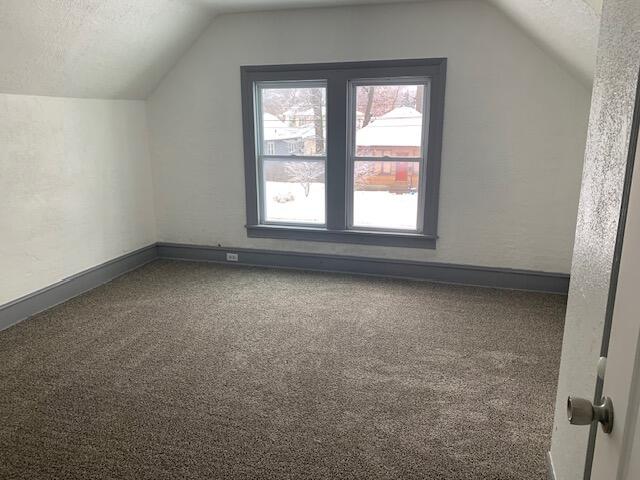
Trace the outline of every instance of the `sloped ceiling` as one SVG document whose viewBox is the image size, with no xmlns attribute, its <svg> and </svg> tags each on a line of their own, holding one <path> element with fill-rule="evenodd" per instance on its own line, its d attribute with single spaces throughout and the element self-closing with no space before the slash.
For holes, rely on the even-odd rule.
<svg viewBox="0 0 640 480">
<path fill-rule="evenodd" d="M 491 0 L 492 3 L 502 10 L 518 24 L 545 49 L 565 63 L 585 83 L 590 85 L 592 82 L 595 64 L 602 0 Z"/>
<path fill-rule="evenodd" d="M 229 12 L 327 6 L 401 2 L 406 0 L 0 0 L 0 93 L 12 93 L 72 97 L 145 99 L 181 55 L 210 23 L 214 15 Z M 545 48 L 561 60 L 587 83 L 592 78 L 600 10 L 602 0 L 488 0 L 500 8 Z"/>
<path fill-rule="evenodd" d="M 56 96 L 100 98 L 145 98 L 197 36 L 211 22 L 212 14 L 210 6 L 182 0 L 0 0 L 0 92 Z"/>
</svg>

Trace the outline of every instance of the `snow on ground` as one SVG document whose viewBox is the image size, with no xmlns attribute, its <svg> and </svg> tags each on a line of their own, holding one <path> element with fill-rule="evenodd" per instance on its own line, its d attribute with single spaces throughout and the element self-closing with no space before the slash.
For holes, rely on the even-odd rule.
<svg viewBox="0 0 640 480">
<path fill-rule="evenodd" d="M 267 181 L 266 186 L 266 198 L 265 211 L 267 222 L 283 222 L 321 224 L 325 224 L 325 183 L 311 183 L 309 197 L 305 196 L 303 187 L 300 183 L 278 182 Z M 417 194 L 398 194 L 382 191 L 356 191 L 354 201 L 354 225 L 358 227 L 372 227 L 415 230 L 416 226 L 418 199 Z M 292 201 L 280 203 L 275 198 L 285 199 L 293 197 Z"/>
<path fill-rule="evenodd" d="M 266 220 L 272 222 L 287 222 L 321 224 L 325 223 L 325 183 L 311 183 L 309 197 L 305 196 L 304 189 L 300 183 L 267 181 L 265 195 L 265 210 Z M 294 200 L 281 203 L 276 200 L 277 196 L 282 198 L 293 195 Z"/>
<path fill-rule="evenodd" d="M 397 229 L 416 230 L 418 198 L 417 194 L 406 193 L 402 194 L 397 194 L 385 191 L 356 191 L 354 194 L 354 226 L 367 227 L 375 227 Z"/>
</svg>

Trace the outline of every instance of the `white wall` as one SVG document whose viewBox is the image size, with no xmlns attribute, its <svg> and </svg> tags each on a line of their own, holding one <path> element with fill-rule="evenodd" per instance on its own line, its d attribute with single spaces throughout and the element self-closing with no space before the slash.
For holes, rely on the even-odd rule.
<svg viewBox="0 0 640 480">
<path fill-rule="evenodd" d="M 155 227 L 145 105 L 140 101 L 89 100 L 0 94 L 0 305 L 118 256 L 155 242 Z"/>
<path fill-rule="evenodd" d="M 569 272 L 585 139 L 590 92 L 560 64 L 541 49 L 497 9 L 480 1 L 451 1 L 414 4 L 220 15 L 167 76 L 148 100 L 159 241 L 164 241 L 426 260 L 562 272 Z M 239 66 L 244 65 L 407 58 L 448 57 L 448 65 L 438 247 L 435 251 L 246 238 Z"/>
<path fill-rule="evenodd" d="M 497 10 L 481 2 L 452 1 L 421 4 L 293 11 L 219 16 L 149 98 L 147 109 L 152 137 L 152 167 L 149 156 L 144 102 L 76 99 L 0 94 L 0 305 L 156 240 L 413 259 L 568 272 L 570 260 L 589 92 Z M 239 76 L 239 65 L 256 64 L 427 57 L 444 56 L 449 58 L 440 214 L 440 240 L 436 251 L 253 239 L 246 238 Z M 153 192 L 150 172 L 153 166 L 158 235 L 155 231 Z"/>
</svg>

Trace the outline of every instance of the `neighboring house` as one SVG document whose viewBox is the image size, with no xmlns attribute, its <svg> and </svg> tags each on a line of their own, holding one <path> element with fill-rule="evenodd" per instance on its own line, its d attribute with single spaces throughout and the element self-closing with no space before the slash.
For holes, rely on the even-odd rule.
<svg viewBox="0 0 640 480">
<path fill-rule="evenodd" d="M 286 123 L 293 127 L 299 127 L 311 124 L 315 121 L 315 116 L 313 113 L 313 108 L 308 108 L 304 110 L 298 110 L 291 108 L 282 114 Z M 356 114 L 356 124 L 357 128 L 362 128 L 362 124 L 364 123 L 364 113 L 358 111 Z M 325 126 L 326 128 L 326 120 L 324 120 Z"/>
<path fill-rule="evenodd" d="M 303 109 L 305 110 L 289 109 L 283 113 L 284 122 L 291 126 L 303 126 L 315 123 L 315 118 L 313 108 Z M 356 111 L 356 122 L 357 128 L 361 128 L 363 124 L 365 115 L 361 111 Z M 325 126 L 326 128 L 326 120 L 324 120 Z"/>
<path fill-rule="evenodd" d="M 366 127 L 356 130 L 357 155 L 361 156 L 380 157 L 420 157 L 422 113 L 410 107 L 399 107 L 371 121 Z M 284 113 L 285 121 L 270 113 L 264 113 L 263 135 L 265 155 L 309 155 L 314 153 L 315 143 L 315 129 L 311 109 L 295 113 L 291 110 Z M 409 162 L 385 161 L 370 164 L 364 171 L 360 170 L 356 187 L 359 190 L 383 190 L 398 193 L 416 192 L 419 184 L 419 162 Z M 272 163 L 268 170 L 268 178 L 272 181 L 287 181 L 287 175 L 284 164 Z M 359 119 L 365 115 L 359 112 Z M 308 123 L 301 124 L 302 119 Z"/>
<path fill-rule="evenodd" d="M 291 126 L 281 120 L 275 115 L 268 113 L 264 113 L 263 120 L 263 131 L 264 153 L 268 155 L 278 155 L 287 156 L 292 154 L 299 155 L 312 155 L 316 153 L 315 128 L 313 123 L 301 126 Z M 268 181 L 286 182 L 290 181 L 290 174 L 287 169 L 287 160 L 283 161 L 271 161 L 265 169 L 265 176 Z"/>
<path fill-rule="evenodd" d="M 286 123 L 291 126 L 301 126 L 311 124 L 313 123 L 315 119 L 313 108 L 309 108 L 304 110 L 290 109 L 284 112 L 283 116 Z"/>
<path fill-rule="evenodd" d="M 422 114 L 414 108 L 408 107 L 398 107 L 372 121 L 356 132 L 357 155 L 368 157 L 420 157 L 422 123 Z M 371 170 L 360 183 L 359 189 L 371 190 L 382 189 L 398 193 L 404 193 L 417 190 L 419 182 L 419 162 L 410 162 L 385 161 L 373 163 Z"/>
<path fill-rule="evenodd" d="M 303 155 L 305 150 L 304 141 L 304 136 L 305 132 L 308 128 L 291 127 L 274 115 L 269 113 L 264 113 L 263 133 L 264 149 L 264 153 L 268 155 L 285 155 L 296 154 Z"/>
<path fill-rule="evenodd" d="M 274 115 L 269 113 L 264 113 L 263 142 L 264 140 L 264 153 L 268 155 L 289 155 L 293 154 L 302 155 L 312 155 L 316 153 L 315 131 L 315 127 L 313 123 L 300 126 L 292 126 L 282 121 Z"/>
</svg>

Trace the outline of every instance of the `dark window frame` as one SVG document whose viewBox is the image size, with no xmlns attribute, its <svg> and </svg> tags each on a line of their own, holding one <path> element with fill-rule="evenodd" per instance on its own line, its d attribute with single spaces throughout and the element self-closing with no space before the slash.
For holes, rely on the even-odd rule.
<svg viewBox="0 0 640 480">
<path fill-rule="evenodd" d="M 246 229 L 248 237 L 285 239 L 435 249 L 437 236 L 438 206 L 444 112 L 444 104 L 447 60 L 443 58 L 419 59 L 261 66 L 241 66 L 241 84 L 244 145 L 245 187 L 247 219 Z M 367 230 L 348 229 L 349 188 L 348 141 L 349 95 L 350 81 L 366 78 L 425 77 L 430 80 L 429 111 L 425 170 L 422 175 L 425 187 L 422 229 L 419 233 L 411 233 Z M 326 185 L 326 226 L 318 227 L 273 225 L 261 224 L 259 217 L 259 180 L 257 172 L 254 93 L 256 83 L 272 81 L 293 81 L 298 80 L 327 80 L 327 124 L 325 181 Z"/>
</svg>

